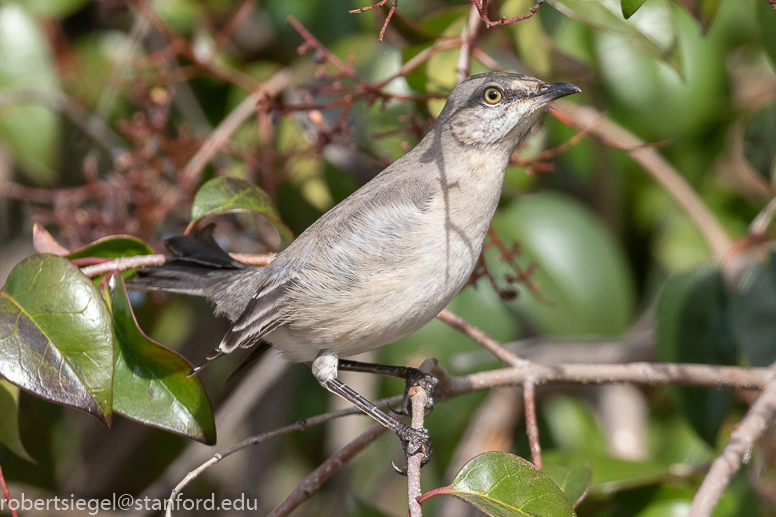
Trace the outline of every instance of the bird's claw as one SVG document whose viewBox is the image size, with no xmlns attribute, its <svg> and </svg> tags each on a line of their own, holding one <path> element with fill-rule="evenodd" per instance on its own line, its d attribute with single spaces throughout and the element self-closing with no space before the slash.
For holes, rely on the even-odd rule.
<svg viewBox="0 0 776 517">
<path fill-rule="evenodd" d="M 406 426 L 397 433 L 402 443 L 402 445 L 407 459 L 420 452 L 424 453 L 421 462 L 421 467 L 425 465 L 430 459 L 432 451 L 432 444 L 428 430 L 424 428 L 418 429 Z M 398 467 L 392 462 L 393 468 L 401 475 L 407 475 L 407 469 Z"/>
<path fill-rule="evenodd" d="M 412 374 L 406 379 L 404 397 L 401 406 L 397 412 L 407 416 L 411 416 L 411 411 L 410 388 L 417 387 L 423 388 L 426 392 L 427 397 L 425 407 L 425 414 L 429 413 L 433 410 L 434 402 L 433 395 L 439 381 L 437 378 L 414 368 Z"/>
</svg>

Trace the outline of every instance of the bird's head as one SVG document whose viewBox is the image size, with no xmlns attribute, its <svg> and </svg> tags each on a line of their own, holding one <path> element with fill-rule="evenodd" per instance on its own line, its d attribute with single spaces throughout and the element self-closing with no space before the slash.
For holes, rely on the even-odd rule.
<svg viewBox="0 0 776 517">
<path fill-rule="evenodd" d="M 456 87 L 449 97 L 437 121 L 437 125 L 442 124 L 448 125 L 450 131 L 460 144 L 481 147 L 495 145 L 511 153 L 515 147 L 530 131 L 544 109 L 553 101 L 565 96 L 580 92 L 580 88 L 570 83 L 548 83 L 526 75 L 509 73 L 497 73 L 493 72 L 471 76 Z"/>
</svg>

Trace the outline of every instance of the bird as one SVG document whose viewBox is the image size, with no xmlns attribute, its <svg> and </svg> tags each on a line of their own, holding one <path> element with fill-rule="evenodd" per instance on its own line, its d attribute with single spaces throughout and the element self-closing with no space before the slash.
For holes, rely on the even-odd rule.
<svg viewBox="0 0 776 517">
<path fill-rule="evenodd" d="M 274 349 L 290 361 L 309 363 L 319 384 L 350 402 L 398 435 L 408 457 L 422 451 L 424 464 L 431 456 L 431 442 L 427 429 L 414 429 L 378 409 L 337 378 L 339 369 L 372 371 L 376 365 L 365 365 L 342 359 L 395 342 L 429 323 L 467 283 L 480 255 L 488 228 L 499 202 L 505 170 L 515 149 L 531 132 L 546 107 L 555 100 L 582 91 L 575 85 L 562 82 L 545 82 L 523 74 L 494 72 L 470 76 L 453 90 L 428 134 L 411 150 L 314 222 L 265 267 L 248 266 L 231 258 L 213 239 L 211 226 L 195 234 L 173 237 L 165 241 L 170 257 L 164 265 L 145 268 L 130 282 L 130 287 L 205 296 L 215 304 L 215 311 L 233 322 L 218 347 L 191 371 L 195 374 L 216 359 L 239 348 Z M 413 379 L 414 383 L 425 377 L 412 368 L 399 367 L 381 372 Z"/>
</svg>

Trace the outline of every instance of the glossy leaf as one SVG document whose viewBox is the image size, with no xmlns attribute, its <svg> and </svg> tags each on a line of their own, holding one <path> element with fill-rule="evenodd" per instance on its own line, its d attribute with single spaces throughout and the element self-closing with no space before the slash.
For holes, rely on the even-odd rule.
<svg viewBox="0 0 776 517">
<path fill-rule="evenodd" d="M 81 274 L 77 267 L 64 258 L 51 255 L 32 255 L 16 265 L 9 275 L 0 297 L 0 375 L 12 383 L 42 398 L 91 413 L 109 427 L 112 408 L 113 361 L 113 341 L 109 311 L 100 294 L 88 278 Z"/>
<path fill-rule="evenodd" d="M 620 2 L 623 16 L 626 20 L 632 16 L 643 4 L 645 0 L 621 0 Z"/>
<path fill-rule="evenodd" d="M 254 212 L 266 218 L 277 230 L 281 239 L 281 247 L 286 247 L 293 239 L 293 234 L 280 220 L 275 205 L 267 194 L 257 186 L 240 179 L 225 177 L 219 177 L 206 182 L 197 192 L 192 208 L 192 221 L 188 228 L 191 228 L 205 217 L 219 214 L 239 212 Z"/>
<path fill-rule="evenodd" d="M 71 260 L 86 257 L 117 258 L 130 256 L 147 255 L 154 254 L 154 251 L 143 241 L 135 237 L 127 235 L 115 235 L 102 238 L 72 252 L 66 257 Z"/>
<path fill-rule="evenodd" d="M 580 466 L 575 468 L 553 465 L 547 465 L 542 468 L 542 472 L 561 488 L 567 499 L 571 502 L 573 507 L 577 507 L 580 502 L 585 498 L 592 484 L 592 472 L 589 465 Z"/>
<path fill-rule="evenodd" d="M 522 196 L 494 218 L 493 226 L 507 247 L 519 242 L 521 253 L 519 260 L 524 267 L 535 262 L 536 270 L 532 278 L 539 286 L 540 293 L 547 301 L 538 300 L 528 292 L 521 290 L 521 296 L 513 303 L 528 314 L 533 322 L 545 333 L 559 335 L 582 335 L 586 334 L 615 335 L 625 331 L 632 321 L 635 302 L 634 281 L 623 253 L 602 223 L 585 207 L 576 201 L 560 194 L 543 193 Z M 489 264 L 495 271 L 503 271 L 504 265 L 489 255 Z"/>
<path fill-rule="evenodd" d="M 547 0 L 551 5 L 567 16 L 599 30 L 625 38 L 635 47 L 648 56 L 661 60 L 675 69 L 682 76 L 683 70 L 677 44 L 676 30 L 672 22 L 670 7 L 660 2 L 655 2 L 651 5 L 646 5 L 644 0 L 640 9 L 639 17 L 626 20 L 621 17 L 621 13 L 615 10 L 616 4 L 610 6 L 607 2 L 597 1 L 569 0 Z"/>
<path fill-rule="evenodd" d="M 0 378 L 0 442 L 15 454 L 20 457 L 31 462 L 35 462 L 26 450 L 21 440 L 18 423 L 18 415 L 19 407 L 18 403 L 19 389 L 15 386 Z"/>
<path fill-rule="evenodd" d="M 14 89 L 33 89 L 46 95 L 58 90 L 55 64 L 44 32 L 32 18 L 15 2 L 4 2 L 0 9 L 0 89 L 9 93 Z M 59 117 L 50 109 L 44 105 L 27 101 L 3 105 L 0 117 L 0 140 L 5 144 L 28 178 L 40 184 L 48 183 L 54 176 L 54 162 L 56 158 L 60 131 Z"/>
<path fill-rule="evenodd" d="M 735 364 L 735 346 L 728 323 L 728 302 L 720 270 L 714 265 L 670 278 L 659 297 L 656 311 L 658 355 L 661 361 L 709 364 Z M 682 411 L 698 434 L 711 445 L 715 445 L 717 434 L 731 407 L 733 397 L 729 391 L 710 388 L 673 386 L 672 393 Z"/>
<path fill-rule="evenodd" d="M 115 342 L 114 410 L 131 419 L 185 436 L 207 444 L 214 444 L 216 440 L 216 430 L 212 409 L 199 376 L 187 377 L 193 365 L 178 354 L 152 341 L 138 327 L 129 303 L 123 280 L 114 276 L 111 280 L 110 298 Z"/>
<path fill-rule="evenodd" d="M 547 476 L 537 469 L 527 460 L 511 454 L 499 452 L 486 452 L 475 457 L 464 466 L 449 486 L 430 491 L 417 499 L 421 503 L 434 496 L 445 494 L 458 498 L 494 517 L 549 517 L 576 516 L 574 510 L 561 489 Z"/>
<path fill-rule="evenodd" d="M 738 288 L 731 298 L 730 307 L 730 324 L 737 343 L 752 364 L 756 366 L 767 366 L 776 361 L 776 256 L 772 251 L 765 262 L 758 262 L 743 277 Z"/>
</svg>

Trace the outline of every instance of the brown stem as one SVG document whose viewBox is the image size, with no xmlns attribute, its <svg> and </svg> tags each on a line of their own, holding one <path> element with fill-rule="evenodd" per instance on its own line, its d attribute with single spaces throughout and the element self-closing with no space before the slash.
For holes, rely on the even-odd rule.
<svg viewBox="0 0 776 517">
<path fill-rule="evenodd" d="M 532 379 L 527 379 L 523 385 L 523 392 L 525 407 L 525 414 L 527 431 L 533 464 L 538 469 L 542 469 L 541 449 L 539 439 L 539 431 L 536 413 L 535 392 L 535 385 Z"/>
<path fill-rule="evenodd" d="M 410 517 L 422 517 L 422 511 L 420 503 L 418 503 L 417 498 L 422 495 L 420 471 L 421 471 L 421 463 L 424 456 L 424 451 L 422 450 L 409 458 L 408 459 L 407 478 L 408 476 L 408 495 L 409 511 Z M 415 429 L 422 429 L 424 426 L 424 421 L 427 396 L 425 389 L 418 387 L 412 387 L 409 392 L 412 410 L 412 421 L 411 426 Z"/>
<path fill-rule="evenodd" d="M 502 361 L 508 365 L 517 366 L 528 363 L 519 357 L 489 336 L 484 332 L 467 321 L 444 308 L 437 316 L 437 318 L 474 340 L 492 353 Z"/>
<path fill-rule="evenodd" d="M 609 119 L 601 119 L 601 113 L 592 107 L 583 107 L 564 102 L 554 104 L 550 111 L 552 115 L 567 125 L 589 131 L 590 135 L 600 139 L 609 145 L 623 149 L 655 179 L 659 182 L 686 212 L 702 233 L 715 256 L 720 259 L 725 257 L 732 244 L 730 239 L 708 208 L 689 184 L 656 149 Z"/>
<path fill-rule="evenodd" d="M 689 517 L 707 517 L 711 515 L 725 489 L 743 462 L 748 462 L 752 447 L 765 430 L 773 421 L 776 416 L 776 381 L 770 381 L 752 406 L 746 415 L 732 433 L 730 441 L 725 447 L 720 455 L 714 460 L 708 473 L 695 496 L 689 512 Z"/>
<path fill-rule="evenodd" d="M 308 498 L 345 463 L 388 430 L 380 424 L 376 423 L 320 465 L 297 486 L 286 499 L 282 502 L 270 513 L 268 517 L 282 517 L 286 516 Z"/>
</svg>

